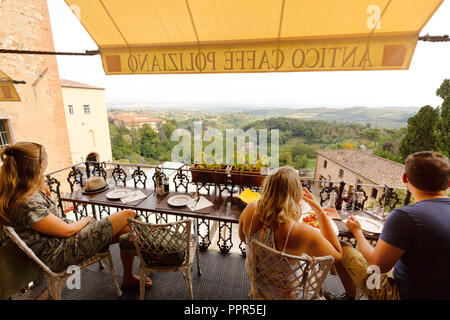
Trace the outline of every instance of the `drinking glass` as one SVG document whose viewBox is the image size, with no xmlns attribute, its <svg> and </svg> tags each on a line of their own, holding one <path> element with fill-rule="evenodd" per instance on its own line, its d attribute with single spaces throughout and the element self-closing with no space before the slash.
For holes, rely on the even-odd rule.
<svg viewBox="0 0 450 320">
<path fill-rule="evenodd" d="M 337 195 L 336 191 L 332 190 L 330 193 L 329 199 L 325 202 L 325 208 L 335 208 L 336 201 Z"/>
<path fill-rule="evenodd" d="M 384 220 L 385 216 L 385 207 L 383 206 L 379 206 L 377 213 L 377 216 L 382 220 Z"/>
<path fill-rule="evenodd" d="M 199 196 L 199 193 L 197 188 L 195 191 L 191 191 L 189 192 L 190 196 L 192 199 L 193 203 L 194 203 L 198 200 Z"/>
<path fill-rule="evenodd" d="M 349 216 L 348 215 L 347 208 L 347 203 L 344 201 L 343 200 L 341 211 L 340 213 L 345 217 Z"/>
<path fill-rule="evenodd" d="M 380 205 L 375 205 L 373 209 L 373 211 L 374 215 L 378 217 L 381 220 L 383 220 L 384 216 L 384 206 Z"/>
</svg>

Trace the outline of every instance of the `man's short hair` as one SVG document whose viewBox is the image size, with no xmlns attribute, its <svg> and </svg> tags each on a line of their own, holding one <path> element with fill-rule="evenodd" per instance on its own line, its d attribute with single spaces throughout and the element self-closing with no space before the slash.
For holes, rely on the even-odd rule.
<svg viewBox="0 0 450 320">
<path fill-rule="evenodd" d="M 414 153 L 408 156 L 405 162 L 405 171 L 409 182 L 415 187 L 421 190 L 428 191 L 441 191 L 447 189 L 450 177 L 450 169 L 449 160 L 444 156 L 438 152 L 426 151 Z"/>
</svg>

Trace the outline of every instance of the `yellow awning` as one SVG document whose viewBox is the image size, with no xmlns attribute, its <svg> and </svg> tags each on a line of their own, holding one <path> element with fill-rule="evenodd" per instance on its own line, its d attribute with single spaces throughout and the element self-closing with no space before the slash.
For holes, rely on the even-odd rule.
<svg viewBox="0 0 450 320">
<path fill-rule="evenodd" d="M 0 70 L 0 101 L 20 101 L 20 98 L 14 86 L 12 79 L 5 74 L 5 73 Z"/>
<path fill-rule="evenodd" d="M 105 74 L 192 73 L 271 72 L 351 70 L 390 70 L 408 69 L 413 55 L 420 31 L 444 0 L 196 0 L 65 0 L 99 47 Z"/>
</svg>

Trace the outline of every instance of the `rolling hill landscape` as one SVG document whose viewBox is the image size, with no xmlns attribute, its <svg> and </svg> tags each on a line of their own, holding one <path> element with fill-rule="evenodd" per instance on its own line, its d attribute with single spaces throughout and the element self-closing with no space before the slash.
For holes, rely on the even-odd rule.
<svg viewBox="0 0 450 320">
<path fill-rule="evenodd" d="M 339 108 L 324 107 L 304 108 L 273 108 L 239 107 L 233 106 L 229 107 L 221 106 L 199 107 L 159 106 L 154 107 L 150 106 L 135 106 L 115 105 L 108 108 L 110 112 L 130 112 L 147 115 L 154 118 L 159 117 L 167 119 L 173 119 L 177 121 L 196 120 L 210 120 L 217 121 L 221 118 L 226 118 L 235 117 L 241 120 L 241 124 L 246 125 L 250 122 L 265 119 L 276 117 L 282 117 L 309 120 L 317 120 L 334 121 L 342 123 L 356 123 L 365 124 L 370 123 L 372 127 L 391 129 L 397 129 L 402 127 L 406 127 L 408 118 L 417 113 L 420 107 L 387 107 L 375 108 L 361 107 Z"/>
</svg>

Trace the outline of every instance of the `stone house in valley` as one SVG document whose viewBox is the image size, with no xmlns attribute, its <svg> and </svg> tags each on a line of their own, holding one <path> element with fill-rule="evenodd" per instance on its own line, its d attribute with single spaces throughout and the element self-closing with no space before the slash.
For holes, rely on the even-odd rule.
<svg viewBox="0 0 450 320">
<path fill-rule="evenodd" d="M 369 200 L 379 199 L 383 192 L 384 186 L 405 188 L 402 178 L 404 171 L 404 165 L 384 158 L 379 157 L 362 150 L 354 149 L 339 149 L 337 150 L 317 150 L 314 179 L 319 180 L 338 183 L 342 181 L 346 182 L 348 189 L 348 185 L 365 184 L 363 188 L 367 195 Z"/>
</svg>

